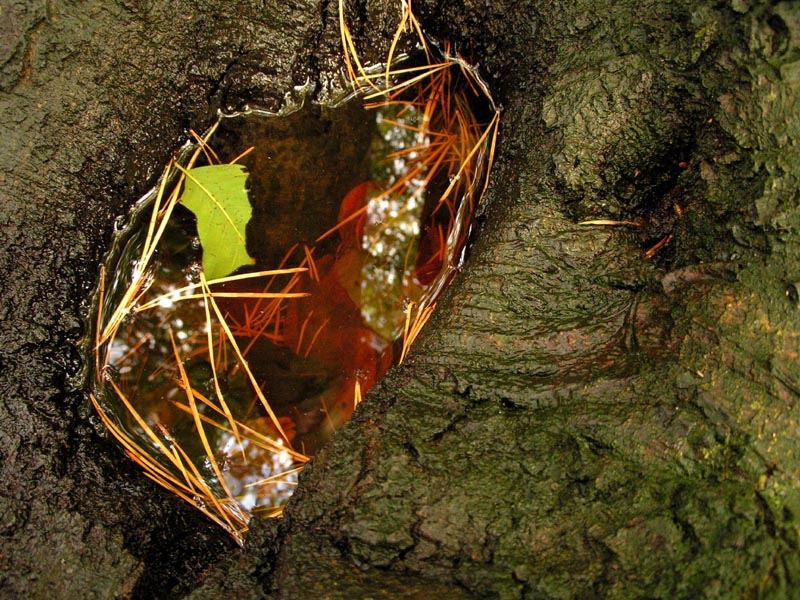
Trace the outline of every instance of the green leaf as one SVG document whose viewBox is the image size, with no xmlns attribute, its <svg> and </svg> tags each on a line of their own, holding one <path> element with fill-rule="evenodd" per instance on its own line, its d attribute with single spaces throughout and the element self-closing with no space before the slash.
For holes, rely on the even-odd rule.
<svg viewBox="0 0 800 600">
<path fill-rule="evenodd" d="M 200 167 L 187 170 L 181 169 L 186 177 L 181 203 L 196 215 L 198 234 L 203 251 L 202 266 L 206 278 L 210 280 L 226 276 L 242 266 L 254 263 L 246 251 L 245 234 L 246 226 L 252 215 L 252 209 L 249 201 L 245 184 L 248 175 L 244 166 L 236 164 L 224 164 Z"/>
</svg>

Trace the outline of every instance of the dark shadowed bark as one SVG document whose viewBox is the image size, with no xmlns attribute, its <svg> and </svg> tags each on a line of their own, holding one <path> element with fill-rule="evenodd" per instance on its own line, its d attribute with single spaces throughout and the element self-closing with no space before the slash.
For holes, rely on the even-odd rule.
<svg viewBox="0 0 800 600">
<path fill-rule="evenodd" d="M 103 431 L 84 392 L 86 374 L 78 340 L 115 222 L 151 184 L 189 129 L 204 130 L 219 109 L 254 103 L 274 110 L 293 86 L 326 81 L 341 66 L 336 3 L 177 2 L 21 3 L 2 8 L 0 226 L 0 449 L 0 597 L 407 597 L 411 598 L 788 597 L 800 576 L 797 521 L 800 516 L 800 306 L 800 7 L 792 2 L 421 2 L 414 7 L 427 31 L 479 64 L 503 111 L 496 164 L 469 258 L 403 367 L 394 368 L 307 469 L 282 521 L 255 522 L 243 551 L 198 512 L 149 482 Z M 348 3 L 353 32 L 374 61 L 386 52 L 400 11 L 393 1 Z M 578 225 L 589 219 L 637 220 L 639 228 Z"/>
</svg>

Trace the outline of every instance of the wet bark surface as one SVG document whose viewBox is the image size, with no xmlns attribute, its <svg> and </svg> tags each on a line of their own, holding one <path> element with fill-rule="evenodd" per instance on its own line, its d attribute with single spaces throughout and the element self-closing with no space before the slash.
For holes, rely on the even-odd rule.
<svg viewBox="0 0 800 600">
<path fill-rule="evenodd" d="M 219 109 L 254 103 L 276 110 L 293 86 L 327 81 L 341 65 L 336 3 L 212 3 L 15 3 L 2 10 L 0 217 L 0 456 L 0 595 L 7 597 L 493 597 L 787 597 L 798 579 L 800 340 L 800 150 L 800 11 L 794 3 L 759 4 L 736 0 L 726 4 L 691 2 L 421 2 L 414 6 L 427 31 L 478 62 L 504 112 L 495 169 L 469 258 L 405 365 L 394 368 L 305 472 L 282 521 L 255 522 L 243 551 L 196 511 L 152 484 L 104 433 L 84 392 L 83 321 L 116 220 L 150 186 L 189 128 L 204 130 Z M 393 2 L 355 3 L 348 14 L 358 42 L 375 61 L 385 53 L 400 12 Z M 579 226 L 588 219 L 635 221 L 639 226 Z"/>
</svg>

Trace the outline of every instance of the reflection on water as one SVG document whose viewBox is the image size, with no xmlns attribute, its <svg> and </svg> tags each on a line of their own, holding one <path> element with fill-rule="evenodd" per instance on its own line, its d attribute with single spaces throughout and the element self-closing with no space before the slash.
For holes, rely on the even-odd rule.
<svg viewBox="0 0 800 600">
<path fill-rule="evenodd" d="M 158 189 L 139 207 L 106 267 L 98 325 L 95 402 L 110 429 L 149 475 L 205 511 L 239 539 L 250 514 L 276 515 L 296 484 L 298 470 L 350 416 L 363 395 L 406 350 L 424 320 L 412 316 L 427 314 L 461 260 L 473 208 L 485 182 L 491 138 L 475 114 L 495 114 L 484 88 L 462 62 L 363 108 L 363 91 L 334 106 L 312 105 L 281 118 L 253 112 L 222 118 L 204 144 L 193 148 L 192 166 L 237 161 L 246 166 L 253 217 L 247 228 L 247 248 L 257 265 L 222 281 L 206 282 L 202 274 L 202 252 L 193 215 L 177 203 L 181 192 L 179 171 L 171 169 Z"/>
</svg>

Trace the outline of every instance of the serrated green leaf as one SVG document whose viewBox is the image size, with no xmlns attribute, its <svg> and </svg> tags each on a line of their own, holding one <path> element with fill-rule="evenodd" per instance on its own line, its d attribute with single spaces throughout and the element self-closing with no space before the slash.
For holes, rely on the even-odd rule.
<svg viewBox="0 0 800 600">
<path fill-rule="evenodd" d="M 196 215 L 198 234 L 203 251 L 202 266 L 206 278 L 210 280 L 226 276 L 242 266 L 253 262 L 246 250 L 245 235 L 246 226 L 252 215 L 252 210 L 245 185 L 248 174 L 244 166 L 236 164 L 221 164 L 194 168 L 189 170 L 182 170 L 186 176 L 181 203 Z"/>
</svg>

